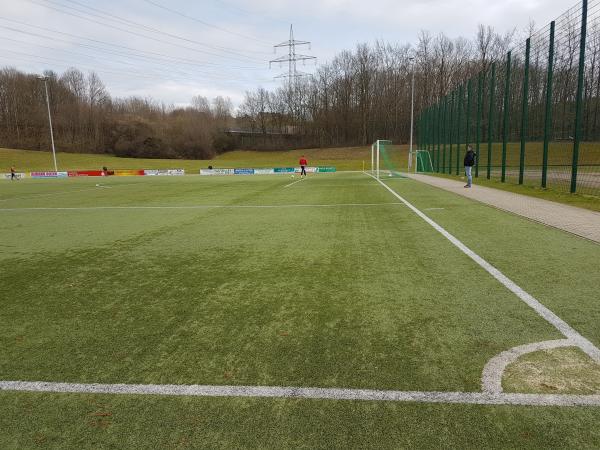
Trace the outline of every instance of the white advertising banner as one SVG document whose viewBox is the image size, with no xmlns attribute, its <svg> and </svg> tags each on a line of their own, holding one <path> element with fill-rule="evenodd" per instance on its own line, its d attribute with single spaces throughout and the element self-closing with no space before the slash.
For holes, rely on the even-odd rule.
<svg viewBox="0 0 600 450">
<path fill-rule="evenodd" d="M 0 174 L 0 179 L 12 180 L 11 179 L 11 173 L 4 173 Z M 15 173 L 17 179 L 21 179 L 25 178 L 26 174 L 24 173 Z"/>
<path fill-rule="evenodd" d="M 159 175 L 176 176 L 181 176 L 185 175 L 185 170 L 183 169 L 169 169 L 165 171 L 159 171 Z"/>
<path fill-rule="evenodd" d="M 305 167 L 306 173 L 316 173 L 318 172 L 318 168 L 316 167 Z M 302 168 L 299 167 L 295 168 L 295 173 L 301 173 L 301 169 Z"/>
<path fill-rule="evenodd" d="M 201 169 L 200 171 L 200 175 L 234 175 L 234 169 Z"/>
<path fill-rule="evenodd" d="M 254 174 L 257 175 L 268 175 L 275 174 L 275 169 L 273 168 L 267 169 L 269 168 L 261 168 L 257 169 L 254 169 Z"/>
</svg>

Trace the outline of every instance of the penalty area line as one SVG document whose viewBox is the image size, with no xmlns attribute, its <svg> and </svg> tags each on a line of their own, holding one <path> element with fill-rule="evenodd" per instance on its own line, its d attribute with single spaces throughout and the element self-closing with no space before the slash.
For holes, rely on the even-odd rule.
<svg viewBox="0 0 600 450">
<path fill-rule="evenodd" d="M 281 398 L 339 400 L 384 401 L 402 402 L 495 405 L 558 406 L 600 406 L 600 395 L 525 394 L 466 392 L 436 392 L 357 389 L 265 386 L 175 385 L 137 384 L 91 384 L 48 382 L 0 381 L 0 390 L 6 391 L 91 394 L 180 396 L 211 397 Z"/>
<path fill-rule="evenodd" d="M 600 364 L 600 350 L 590 341 L 584 337 L 567 323 L 553 312 L 524 290 L 499 270 L 469 248 L 462 242 L 397 193 L 391 188 L 380 180 L 370 174 L 365 173 L 379 183 L 393 195 L 410 209 L 417 215 L 431 226 L 493 277 L 525 303 L 529 306 L 540 316 L 553 326 L 582 350 L 596 362 Z"/>
</svg>

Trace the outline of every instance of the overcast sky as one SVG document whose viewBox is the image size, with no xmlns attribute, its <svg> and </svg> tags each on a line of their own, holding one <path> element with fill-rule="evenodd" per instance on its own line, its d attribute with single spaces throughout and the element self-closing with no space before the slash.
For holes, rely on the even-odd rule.
<svg viewBox="0 0 600 450">
<path fill-rule="evenodd" d="M 217 95 L 229 96 L 236 106 L 241 101 L 245 91 L 261 86 L 270 89 L 280 82 L 273 78 L 287 69 L 276 65 L 269 69 L 268 61 L 284 54 L 284 49 L 273 54 L 273 45 L 288 39 L 290 22 L 294 24 L 295 38 L 312 42 L 312 50 L 302 47 L 299 52 L 316 56 L 321 64 L 340 51 L 353 48 L 359 42 L 373 42 L 377 39 L 402 43 L 414 43 L 420 29 L 428 30 L 434 34 L 444 31 L 449 37 L 473 36 L 479 23 L 492 26 L 502 32 L 515 28 L 523 31 L 532 19 L 541 28 L 577 2 L 572 1 L 546 0 L 311 0 L 296 1 L 276 0 L 102 0 L 0 0 L 0 66 L 10 66 L 28 72 L 41 72 L 46 69 L 62 72 L 69 67 L 76 67 L 84 71 L 94 70 L 99 74 L 113 96 L 149 96 L 168 104 L 187 105 L 193 95 L 201 94 L 211 98 Z M 315 70 L 313 64 L 298 68 L 309 73 Z"/>
</svg>

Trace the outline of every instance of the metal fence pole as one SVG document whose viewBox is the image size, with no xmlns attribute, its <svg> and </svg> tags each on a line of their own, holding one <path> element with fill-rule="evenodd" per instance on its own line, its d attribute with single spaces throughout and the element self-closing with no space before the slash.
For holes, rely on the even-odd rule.
<svg viewBox="0 0 600 450">
<path fill-rule="evenodd" d="M 452 160 L 453 148 L 453 138 L 455 113 L 455 96 L 456 90 L 453 90 L 451 94 L 450 101 L 450 113 L 449 136 L 449 147 L 448 170 L 448 174 L 452 174 L 452 166 L 453 158 Z"/>
<path fill-rule="evenodd" d="M 531 38 L 526 39 L 526 52 L 524 70 L 524 72 L 522 106 L 521 129 L 521 134 L 519 166 L 519 179 L 518 183 L 522 185 L 524 181 L 525 157 L 526 146 L 528 134 L 529 85 L 530 52 L 531 48 Z"/>
<path fill-rule="evenodd" d="M 465 152 L 467 149 L 470 143 L 471 133 L 470 127 L 471 129 L 471 120 L 472 98 L 472 79 L 469 79 L 467 85 L 467 108 L 466 115 L 466 143 Z"/>
<path fill-rule="evenodd" d="M 442 152 L 442 140 L 443 136 L 442 135 L 443 127 L 444 123 L 443 116 L 444 111 L 442 107 L 442 102 L 441 98 L 438 102 L 438 150 L 435 156 L 435 162 L 436 172 L 440 172 L 440 156 Z"/>
<path fill-rule="evenodd" d="M 433 168 L 434 172 L 437 172 L 437 158 L 439 143 L 439 104 L 436 103 L 434 106 L 434 144 L 433 153 L 434 151 L 433 158 Z"/>
<path fill-rule="evenodd" d="M 459 90 L 458 97 L 459 95 L 458 102 L 458 106 L 457 129 L 457 133 L 456 168 L 456 175 L 458 176 L 460 172 L 460 151 L 461 143 L 462 135 L 461 137 L 462 119 L 462 113 L 464 102 L 464 85 L 460 85 Z"/>
<path fill-rule="evenodd" d="M 494 109 L 495 97 L 496 69 L 496 63 L 494 62 L 491 67 L 491 74 L 489 88 L 490 92 L 489 105 L 488 130 L 487 169 L 486 174 L 486 178 L 489 180 L 491 177 L 491 162 L 492 156 L 493 134 L 493 128 L 494 124 L 493 119 L 494 114 L 493 113 Z"/>
<path fill-rule="evenodd" d="M 508 138 L 509 118 L 510 95 L 511 63 L 512 52 L 509 51 L 507 55 L 506 68 L 506 75 L 504 99 L 503 126 L 502 160 L 501 179 L 502 182 L 505 182 L 506 178 L 506 159 Z"/>
<path fill-rule="evenodd" d="M 430 106 L 429 108 L 427 108 L 426 118 L 427 128 L 427 148 L 428 152 L 431 152 L 432 138 L 431 116 L 432 112 Z"/>
<path fill-rule="evenodd" d="M 478 73 L 478 82 L 477 103 L 477 111 L 476 134 L 476 150 L 475 173 L 476 179 L 479 175 L 479 167 L 480 151 L 482 119 L 483 107 L 483 72 Z"/>
<path fill-rule="evenodd" d="M 547 85 L 546 92 L 545 118 L 543 151 L 542 172 L 542 179 L 541 184 L 543 188 L 547 188 L 547 176 L 548 162 L 549 142 L 551 137 L 552 115 L 553 78 L 554 62 L 555 25 L 555 21 L 552 21 L 550 31 L 549 53 L 548 62 Z"/>
<path fill-rule="evenodd" d="M 444 118 L 442 124 L 442 139 L 444 142 L 442 149 L 442 173 L 446 173 L 446 142 L 448 139 L 448 100 L 448 96 L 444 96 Z"/>
<path fill-rule="evenodd" d="M 583 0 L 582 8 L 581 23 L 580 51 L 579 56 L 579 65 L 578 82 L 576 98 L 576 108 L 575 127 L 573 151 L 571 183 L 570 192 L 575 193 L 577 189 L 577 182 L 578 166 L 579 152 L 582 130 L 583 91 L 584 85 L 584 75 L 586 47 L 587 20 L 588 4 L 588 0 Z"/>
</svg>

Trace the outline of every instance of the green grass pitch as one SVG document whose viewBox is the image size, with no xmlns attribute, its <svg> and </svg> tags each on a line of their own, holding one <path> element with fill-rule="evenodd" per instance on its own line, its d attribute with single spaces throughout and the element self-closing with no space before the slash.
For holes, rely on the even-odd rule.
<svg viewBox="0 0 600 450">
<path fill-rule="evenodd" d="M 299 182 L 287 176 L 134 178 L 30 180 L 0 185 L 0 380 L 100 383 L 315 387 L 413 391 L 481 392 L 481 373 L 488 360 L 514 346 L 562 338 L 559 332 L 370 177 L 358 172 L 315 175 Z M 262 447 L 285 448 L 412 447 L 591 448 L 600 446 L 600 407 L 547 407 L 332 400 L 40 393 L 0 391 L 0 448 L 135 448 Z M 599 245 L 407 179 L 392 178 L 384 182 L 559 315 L 596 346 L 600 346 Z M 512 370 L 504 389 L 514 392 L 600 393 L 598 368 L 587 364 L 581 381 L 564 387 L 532 381 L 523 367 Z M 537 353 L 527 363 L 553 370 L 567 351 L 548 357 Z"/>
</svg>

